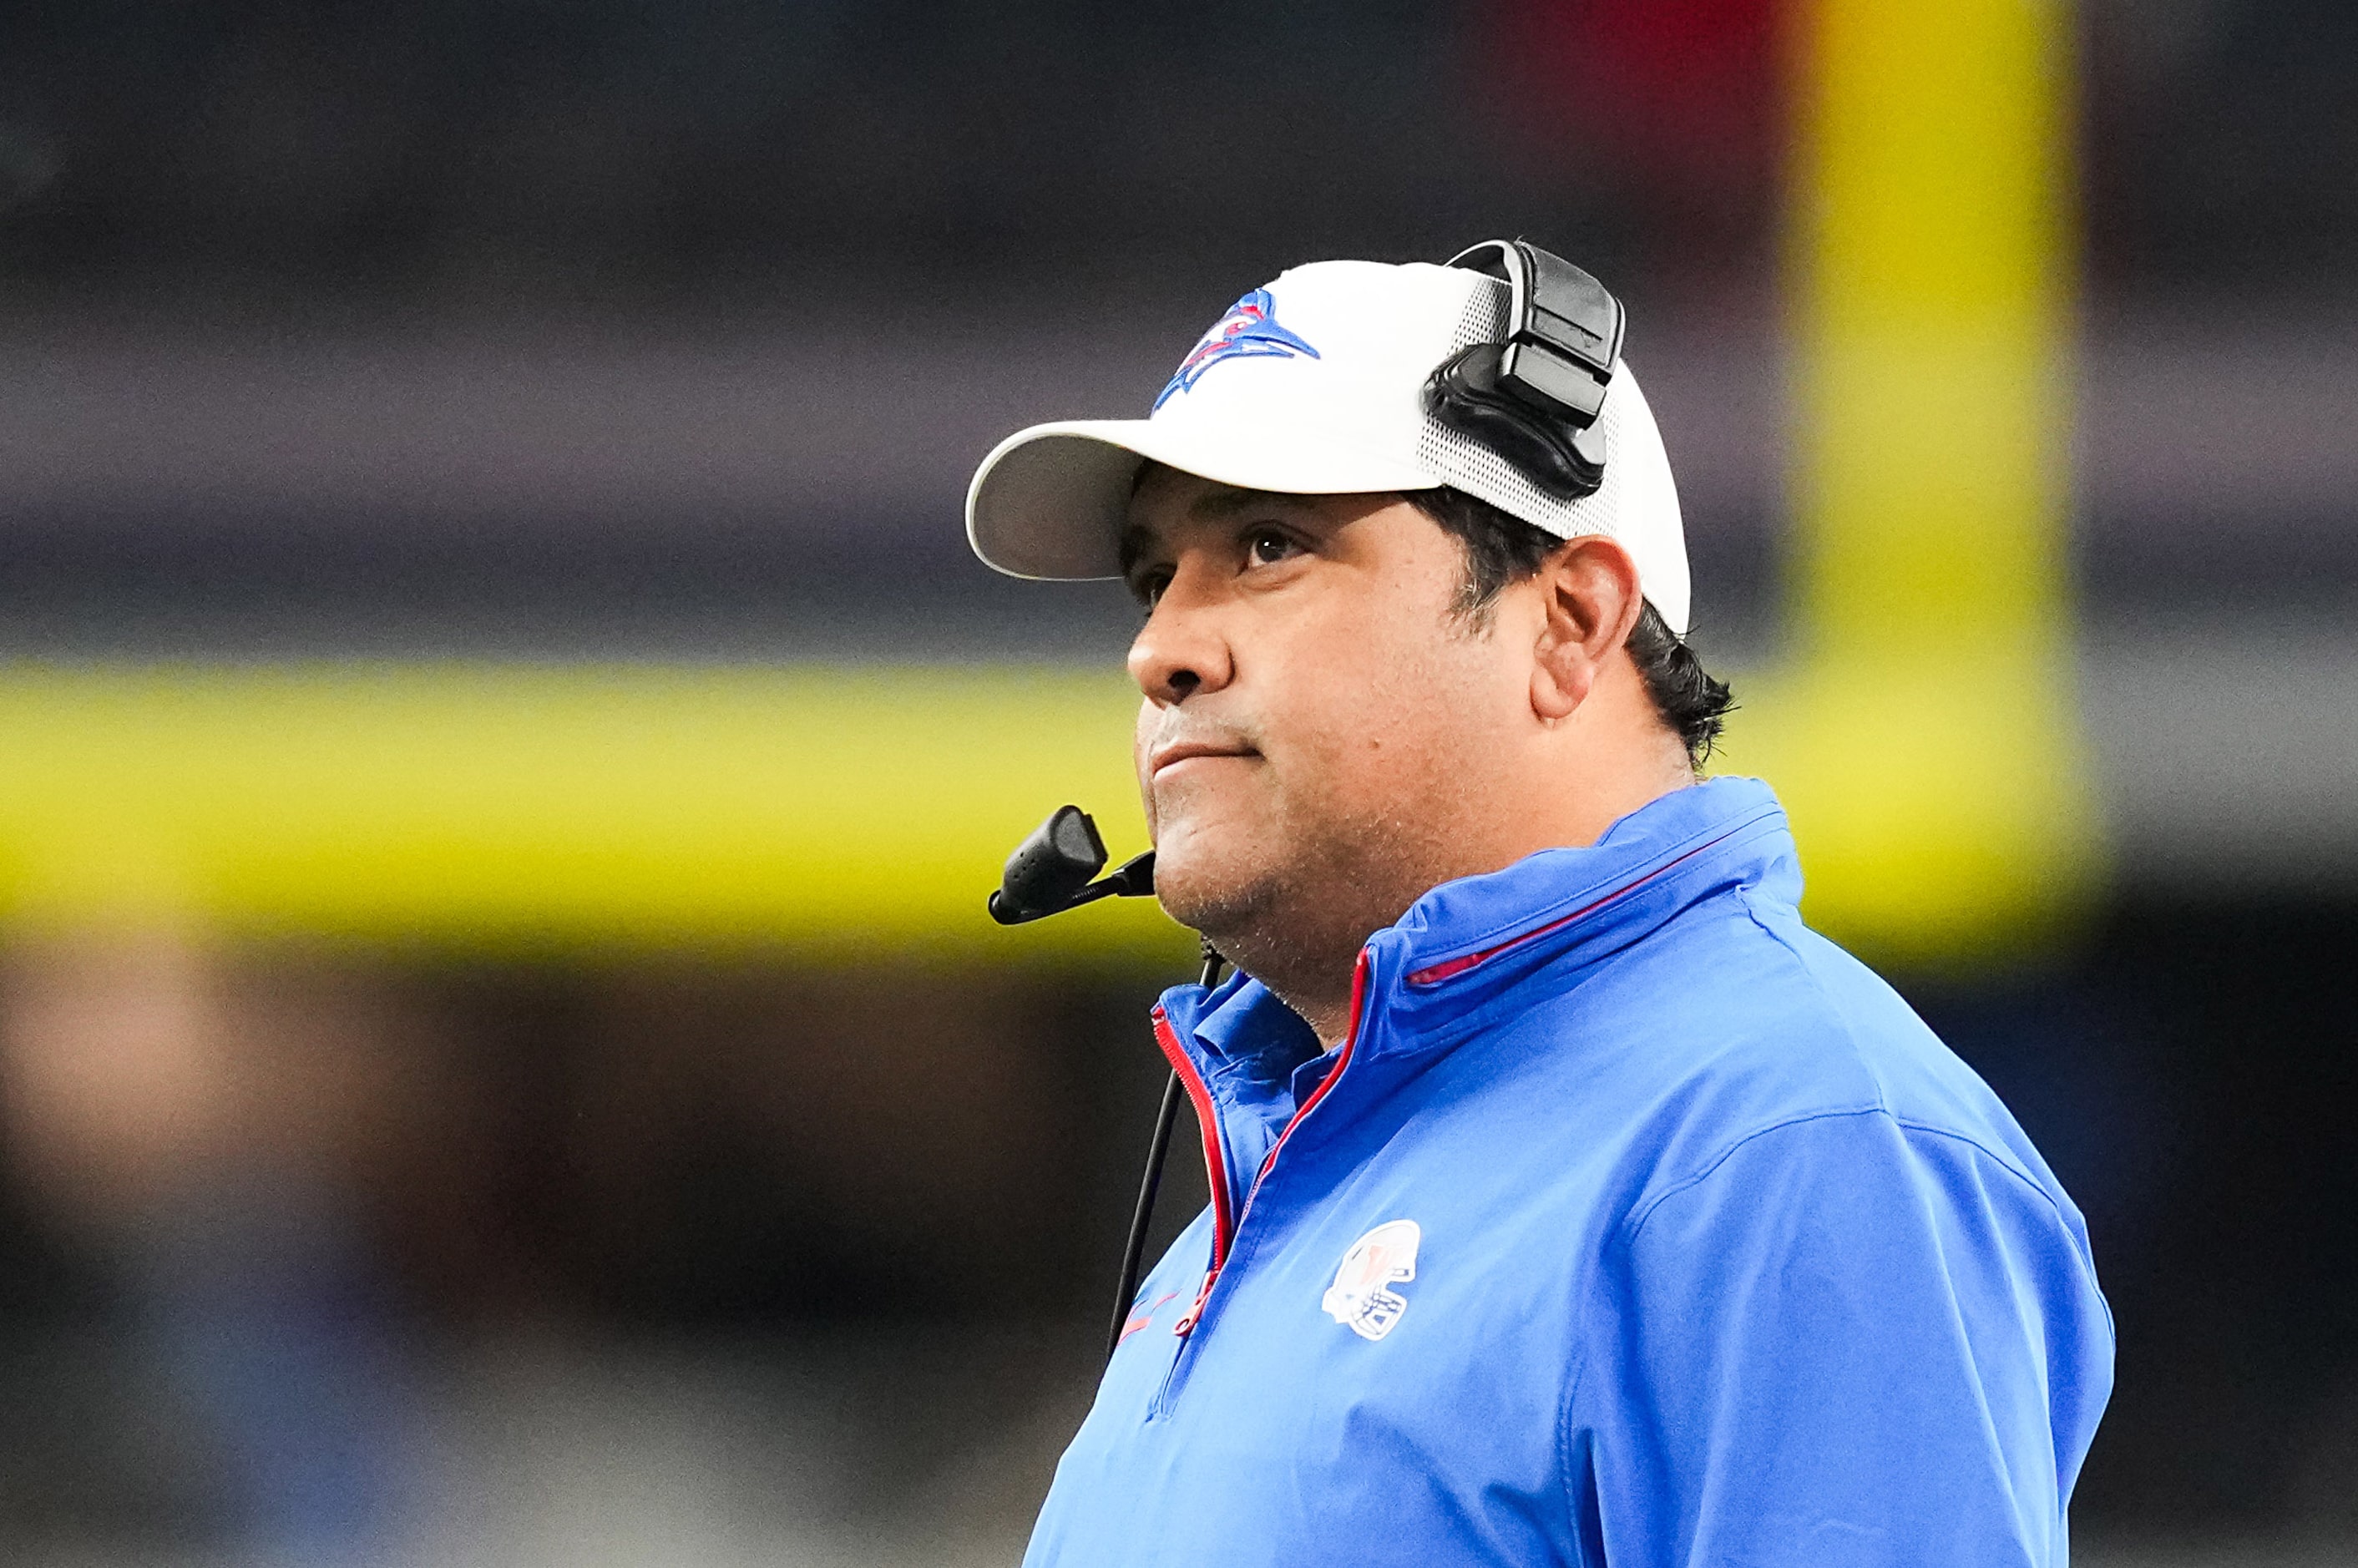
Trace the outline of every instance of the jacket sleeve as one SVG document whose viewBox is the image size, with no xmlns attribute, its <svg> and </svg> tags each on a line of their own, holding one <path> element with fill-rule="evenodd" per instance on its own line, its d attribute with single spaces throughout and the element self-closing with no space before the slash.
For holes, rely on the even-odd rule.
<svg viewBox="0 0 2358 1568">
<path fill-rule="evenodd" d="M 1993 1568 L 2064 1563 L 2069 1491 L 2111 1383 L 2112 1331 L 2074 1216 L 2034 1181 L 1970 1141 L 1901 1125 L 1878 1110 L 1811 1118 L 1752 1135 L 1700 1174 L 1634 1209 L 1603 1263 L 1593 1295 L 1585 1356 L 1566 1403 L 1565 1463 L 1581 1555 L 1622 1568 L 1709 1564 Z"/>
</svg>

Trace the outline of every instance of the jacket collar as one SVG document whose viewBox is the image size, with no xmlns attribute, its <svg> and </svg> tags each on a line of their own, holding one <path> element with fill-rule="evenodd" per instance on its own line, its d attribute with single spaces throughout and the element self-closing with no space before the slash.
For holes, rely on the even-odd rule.
<svg viewBox="0 0 2358 1568">
<path fill-rule="evenodd" d="M 1753 778 L 1717 778 L 1670 793 L 1617 821 L 1592 847 L 1542 849 L 1499 871 L 1445 882 L 1421 897 L 1395 925 L 1373 935 L 1363 952 L 1354 1056 L 1409 1055 L 1453 1044 L 1488 1018 L 1504 994 L 1544 969 L 1568 980 L 1585 967 L 1643 938 L 1689 905 L 1719 892 L 1748 885 L 1782 903 L 1798 903 L 1801 881 L 1785 816 L 1768 784 Z M 1165 992 L 1162 1005 L 1178 1043 L 1207 1079 L 1220 1077 L 1230 1094 L 1248 1099 L 1258 1087 L 1272 1092 L 1318 1049 L 1305 1024 L 1256 980 L 1238 975 L 1210 992 L 1191 984 Z"/>
</svg>

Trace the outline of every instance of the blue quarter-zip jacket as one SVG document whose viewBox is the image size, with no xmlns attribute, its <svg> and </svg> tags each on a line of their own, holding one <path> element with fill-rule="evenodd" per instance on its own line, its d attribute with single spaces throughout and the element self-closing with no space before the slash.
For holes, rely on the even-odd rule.
<svg viewBox="0 0 2358 1568">
<path fill-rule="evenodd" d="M 2006 1109 L 1881 980 L 1800 923 L 1795 852 L 1779 806 L 1762 783 L 1725 778 L 1673 793 L 1621 820 L 1594 848 L 1541 851 L 1500 872 L 1443 884 L 1368 942 L 1357 967 L 1350 1034 L 1331 1052 L 1256 981 L 1167 992 L 1155 1026 L 1199 1113 L 1214 1199 L 1148 1277 L 1090 1413 L 1060 1464 L 1025 1562 L 1046 1567 L 1606 1563 L 1615 1567 L 2064 1564 L 2067 1498 L 2110 1389 L 2113 1337 L 2079 1214 Z"/>
</svg>

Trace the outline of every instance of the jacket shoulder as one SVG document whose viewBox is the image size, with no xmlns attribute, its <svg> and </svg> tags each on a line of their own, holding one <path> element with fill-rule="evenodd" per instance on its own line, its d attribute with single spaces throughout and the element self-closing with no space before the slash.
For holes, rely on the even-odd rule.
<svg viewBox="0 0 2358 1568">
<path fill-rule="evenodd" d="M 1879 975 L 1804 925 L 1790 906 L 1741 892 L 1693 908 L 1565 997 L 1576 1014 L 1562 1022 L 1606 1047 L 1591 1060 L 1620 1079 L 1621 1098 L 1654 1184 L 1689 1180 L 1761 1132 L 1823 1117 L 1881 1111 L 1911 1133 L 1961 1140 L 2061 1201 L 2060 1185 L 1999 1098 Z"/>
</svg>

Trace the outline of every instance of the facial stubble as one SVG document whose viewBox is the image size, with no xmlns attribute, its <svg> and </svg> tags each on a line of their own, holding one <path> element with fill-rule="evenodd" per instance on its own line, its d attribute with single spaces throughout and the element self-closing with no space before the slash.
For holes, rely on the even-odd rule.
<svg viewBox="0 0 2358 1568">
<path fill-rule="evenodd" d="M 1359 949 L 1373 932 L 1396 921 L 1419 896 L 1447 875 L 1446 812 L 1433 813 L 1431 785 L 1448 772 L 1445 744 L 1432 743 L 1413 758 L 1401 738 L 1353 734 L 1336 741 L 1339 747 L 1392 751 L 1387 773 L 1409 788 L 1375 788 L 1366 801 L 1338 800 L 1331 787 L 1335 766 L 1310 767 L 1311 781 L 1293 779 L 1282 762 L 1266 757 L 1212 765 L 1254 769 L 1249 778 L 1177 781 L 1157 803 L 1158 891 L 1165 909 L 1328 1033 L 1334 1009 L 1347 1000 L 1347 981 Z"/>
</svg>

